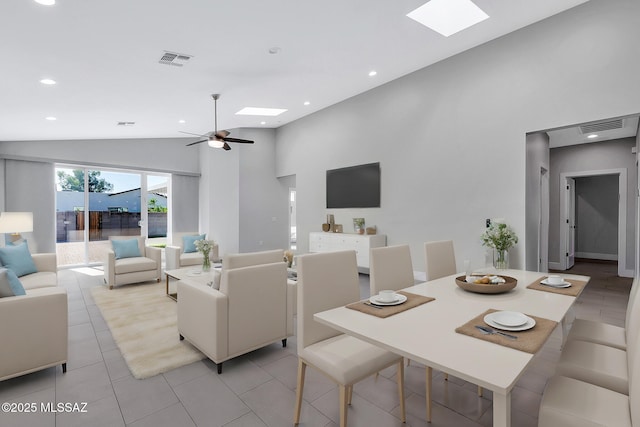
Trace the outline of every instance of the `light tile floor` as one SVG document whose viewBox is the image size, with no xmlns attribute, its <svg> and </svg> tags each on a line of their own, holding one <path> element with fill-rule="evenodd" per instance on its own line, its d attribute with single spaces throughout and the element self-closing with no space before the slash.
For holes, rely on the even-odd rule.
<svg viewBox="0 0 640 427">
<path fill-rule="evenodd" d="M 223 375 L 217 375 L 215 365 L 206 359 L 145 380 L 136 380 L 132 376 L 91 296 L 90 287 L 102 285 L 102 272 L 94 269 L 60 270 L 59 281 L 69 292 L 69 351 L 68 372 L 63 375 L 59 366 L 0 383 L 0 402 L 37 403 L 36 413 L 10 414 L 0 412 L 0 426 L 133 426 L 174 427 L 178 426 L 277 427 L 292 425 L 297 365 L 295 337 L 290 338 L 287 349 L 276 344 L 224 363 Z M 578 262 L 571 273 L 592 275 L 592 281 L 575 305 L 576 316 L 623 325 L 631 280 L 616 278 L 616 264 L 584 263 Z M 492 397 L 489 391 L 482 398 L 476 395 L 476 386 L 452 377 L 445 381 L 441 373 L 436 373 L 433 385 L 434 395 L 433 426 L 490 426 L 492 422 Z M 349 426 L 377 427 L 401 426 L 393 368 L 388 368 L 377 378 L 371 377 L 356 385 L 349 415 Z M 514 427 L 537 426 L 538 408 L 547 379 L 552 375 L 560 353 L 561 334 L 557 329 L 516 385 L 512 395 L 512 418 Z M 338 421 L 338 395 L 336 386 L 321 374 L 308 369 L 300 426 L 336 426 Z M 407 426 L 424 426 L 425 399 L 424 368 L 413 361 L 406 371 Z M 86 413 L 41 412 L 41 402 L 87 402 Z M 368 296 L 368 276 L 361 276 L 361 293 Z"/>
</svg>

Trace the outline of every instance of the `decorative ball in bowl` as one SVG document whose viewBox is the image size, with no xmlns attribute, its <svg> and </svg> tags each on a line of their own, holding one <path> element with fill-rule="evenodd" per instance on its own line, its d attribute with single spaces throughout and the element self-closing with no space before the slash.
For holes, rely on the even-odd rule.
<svg viewBox="0 0 640 427">
<path fill-rule="evenodd" d="M 504 283 L 475 283 L 478 281 L 468 282 L 466 276 L 460 276 L 455 278 L 456 284 L 461 288 L 467 291 L 471 292 L 487 294 L 495 294 L 507 292 L 515 288 L 517 284 L 517 280 L 512 277 L 499 275 L 498 277 L 504 279 Z"/>
</svg>

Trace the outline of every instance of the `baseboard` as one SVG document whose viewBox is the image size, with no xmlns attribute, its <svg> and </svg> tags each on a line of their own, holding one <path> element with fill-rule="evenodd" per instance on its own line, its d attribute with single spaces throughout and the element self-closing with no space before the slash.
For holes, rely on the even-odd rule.
<svg viewBox="0 0 640 427">
<path fill-rule="evenodd" d="M 425 282 L 426 280 L 426 272 L 418 271 L 414 271 L 414 280 L 418 282 Z"/>
<path fill-rule="evenodd" d="M 580 252 L 576 252 L 575 255 L 576 258 L 592 259 L 601 260 L 606 260 L 617 261 L 618 259 L 618 254 L 610 254 L 596 253 Z"/>
<path fill-rule="evenodd" d="M 633 270 L 625 269 L 627 270 L 623 270 L 620 275 L 622 277 L 633 278 L 634 276 L 634 270 Z"/>
</svg>

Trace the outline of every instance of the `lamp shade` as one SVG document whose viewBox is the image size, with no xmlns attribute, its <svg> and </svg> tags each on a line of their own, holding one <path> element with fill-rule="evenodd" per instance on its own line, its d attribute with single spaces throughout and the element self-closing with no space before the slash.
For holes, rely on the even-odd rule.
<svg viewBox="0 0 640 427">
<path fill-rule="evenodd" d="M 2 212 L 0 215 L 0 233 L 10 233 L 33 232 L 33 212 Z"/>
</svg>

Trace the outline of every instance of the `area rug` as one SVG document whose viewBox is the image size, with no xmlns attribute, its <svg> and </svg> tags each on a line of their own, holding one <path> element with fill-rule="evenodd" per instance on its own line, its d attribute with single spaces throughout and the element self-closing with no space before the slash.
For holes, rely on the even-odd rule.
<svg viewBox="0 0 640 427">
<path fill-rule="evenodd" d="M 185 340 L 180 342 L 177 327 L 177 303 L 165 295 L 165 283 L 155 283 L 151 284 L 139 284 L 114 287 L 111 291 L 104 285 L 92 289 L 93 297 L 109 327 L 114 338 L 133 376 L 138 379 L 147 378 L 205 358 L 205 356 Z"/>
</svg>

